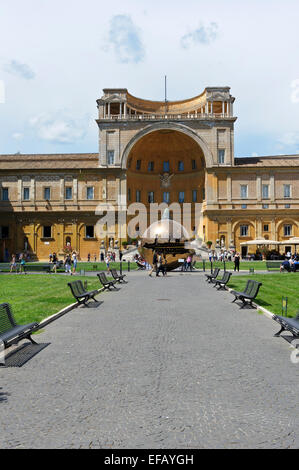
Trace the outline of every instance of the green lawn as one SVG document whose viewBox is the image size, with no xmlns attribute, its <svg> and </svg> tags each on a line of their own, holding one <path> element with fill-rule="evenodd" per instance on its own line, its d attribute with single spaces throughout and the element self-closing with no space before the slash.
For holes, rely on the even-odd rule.
<svg viewBox="0 0 299 470">
<path fill-rule="evenodd" d="M 25 275 L 11 274 L 13 275 L 0 275 L 0 303 L 7 302 L 11 304 L 16 319 L 18 323 L 29 323 L 35 321 L 39 322 L 43 319 L 57 312 L 71 303 L 75 302 L 67 283 L 73 280 L 81 279 L 83 282 L 87 281 L 87 290 L 101 289 L 101 285 L 97 277 L 82 277 L 78 276 L 48 275 L 29 274 Z"/>
<path fill-rule="evenodd" d="M 294 317 L 299 309 L 299 273 L 279 273 L 275 274 L 253 274 L 245 276 L 232 276 L 228 286 L 234 290 L 243 291 L 245 287 L 247 279 L 253 279 L 263 283 L 262 284 L 255 302 L 259 305 L 267 309 L 273 313 L 281 315 L 282 298 L 283 296 L 288 298 L 288 316 Z"/>
</svg>

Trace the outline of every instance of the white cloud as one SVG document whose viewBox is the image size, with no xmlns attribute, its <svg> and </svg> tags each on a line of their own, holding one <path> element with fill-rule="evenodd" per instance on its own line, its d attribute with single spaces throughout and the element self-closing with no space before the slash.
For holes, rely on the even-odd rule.
<svg viewBox="0 0 299 470">
<path fill-rule="evenodd" d="M 290 147 L 299 145 L 299 133 L 293 132 L 287 132 L 280 137 L 279 142 L 281 144 L 285 146 Z"/>
<path fill-rule="evenodd" d="M 5 64 L 2 69 L 11 74 L 21 77 L 21 78 L 29 80 L 35 78 L 35 74 L 33 71 L 27 64 L 21 63 L 13 59 L 10 63 L 6 64 Z"/>
<path fill-rule="evenodd" d="M 5 103 L 5 85 L 3 80 L 0 80 L 0 104 L 3 103 Z"/>
<path fill-rule="evenodd" d="M 12 136 L 15 140 L 21 140 L 23 138 L 23 134 L 21 133 L 13 133 Z"/>
<path fill-rule="evenodd" d="M 86 131 L 86 124 L 81 124 L 75 121 L 65 113 L 57 113 L 56 115 L 44 114 L 31 118 L 29 122 L 32 127 L 36 130 L 40 139 L 54 143 L 71 144 L 83 138 Z"/>
<path fill-rule="evenodd" d="M 182 36 L 181 41 L 181 46 L 186 49 L 192 46 L 199 44 L 207 45 L 216 40 L 218 33 L 218 26 L 216 22 L 212 22 L 207 25 L 201 25 L 196 29 Z"/>
<path fill-rule="evenodd" d="M 259 156 L 258 153 L 254 152 L 250 155 L 253 157 L 258 157 Z"/>
<path fill-rule="evenodd" d="M 293 80 L 291 84 L 291 88 L 293 88 L 293 90 L 291 95 L 291 99 L 292 103 L 299 103 L 299 79 L 295 79 L 297 80 Z"/>
<path fill-rule="evenodd" d="M 116 55 L 117 60 L 121 63 L 136 63 L 140 62 L 144 59 L 145 53 L 144 47 L 141 40 L 139 30 L 133 22 L 130 16 L 126 15 L 114 15 L 110 22 L 110 27 L 108 35 L 109 44 L 108 44 L 102 49 L 108 52 L 111 47 Z"/>
</svg>

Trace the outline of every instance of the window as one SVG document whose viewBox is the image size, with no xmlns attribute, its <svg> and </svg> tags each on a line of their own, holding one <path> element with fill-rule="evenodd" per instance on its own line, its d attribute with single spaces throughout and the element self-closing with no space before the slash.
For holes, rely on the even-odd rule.
<svg viewBox="0 0 299 470">
<path fill-rule="evenodd" d="M 264 232 L 268 232 L 269 230 L 269 226 L 270 225 L 267 224 L 263 225 L 263 230 Z"/>
<path fill-rule="evenodd" d="M 248 195 L 248 186 L 246 185 L 242 185 L 240 186 L 241 192 L 241 198 L 243 199 L 247 199 Z"/>
<path fill-rule="evenodd" d="M 155 162 L 151 161 L 149 162 L 148 163 L 148 170 L 149 172 L 154 171 L 154 163 Z"/>
<path fill-rule="evenodd" d="M 285 204 L 285 208 L 288 209 L 290 208 L 290 204 Z"/>
<path fill-rule="evenodd" d="M 87 199 L 89 200 L 93 200 L 94 198 L 94 187 L 88 187 L 86 188 L 87 190 Z"/>
<path fill-rule="evenodd" d="M 72 198 L 72 187 L 70 186 L 68 187 L 66 187 L 65 190 L 65 199 L 67 200 L 71 200 Z"/>
<path fill-rule="evenodd" d="M 50 200 L 50 189 L 49 187 L 45 187 L 44 190 L 44 199 L 46 200 Z"/>
<path fill-rule="evenodd" d="M 29 200 L 30 198 L 30 188 L 28 187 L 24 187 L 23 190 L 23 200 Z"/>
<path fill-rule="evenodd" d="M 163 202 L 168 204 L 170 199 L 170 193 L 168 192 L 163 192 Z"/>
<path fill-rule="evenodd" d="M 140 190 L 136 190 L 136 202 L 141 202 L 141 191 Z"/>
<path fill-rule="evenodd" d="M 204 201 L 205 199 L 205 188 L 203 188 L 202 191 L 202 197 Z"/>
<path fill-rule="evenodd" d="M 247 204 L 242 204 L 241 207 L 241 209 L 247 209 Z"/>
<path fill-rule="evenodd" d="M 148 192 L 148 203 L 154 203 L 154 193 L 155 192 L 152 191 Z"/>
<path fill-rule="evenodd" d="M 132 189 L 128 188 L 128 201 L 131 201 L 131 190 Z"/>
<path fill-rule="evenodd" d="M 195 170 L 197 168 L 196 161 L 197 160 L 192 159 L 191 162 L 192 170 Z"/>
<path fill-rule="evenodd" d="M 2 226 L 1 225 L 0 230 L 1 239 L 5 239 L 9 238 L 9 227 L 7 226 Z"/>
<path fill-rule="evenodd" d="M 183 161 L 179 161 L 178 164 L 178 171 L 184 171 L 184 162 Z"/>
<path fill-rule="evenodd" d="M 218 163 L 220 164 L 224 164 L 225 162 L 225 149 L 218 149 Z"/>
<path fill-rule="evenodd" d="M 180 191 L 179 194 L 179 203 L 184 203 L 184 195 L 185 195 L 184 191 Z"/>
<path fill-rule="evenodd" d="M 170 168 L 169 161 L 164 161 L 163 164 L 163 171 L 165 172 L 169 172 L 170 170 Z"/>
<path fill-rule="evenodd" d="M 284 198 L 290 198 L 291 196 L 291 185 L 289 184 L 284 184 Z"/>
<path fill-rule="evenodd" d="M 192 190 L 192 202 L 197 202 L 197 190 Z"/>
<path fill-rule="evenodd" d="M 8 188 L 2 188 L 2 199 L 3 201 L 7 201 L 9 200 L 8 193 Z"/>
<path fill-rule="evenodd" d="M 108 165 L 113 165 L 114 163 L 114 150 L 108 150 L 107 155 Z"/>
<path fill-rule="evenodd" d="M 247 237 L 248 235 L 248 227 L 249 229 L 248 225 L 241 225 L 240 228 L 240 236 L 243 237 Z"/>
<path fill-rule="evenodd" d="M 262 198 L 264 199 L 268 199 L 269 197 L 269 185 L 267 184 L 263 184 L 262 187 Z"/>
<path fill-rule="evenodd" d="M 86 238 L 94 238 L 94 226 L 86 226 Z"/>
<path fill-rule="evenodd" d="M 284 225 L 284 236 L 291 236 L 292 230 L 292 225 Z"/>
<path fill-rule="evenodd" d="M 140 170 L 141 168 L 141 160 L 137 160 L 136 163 L 136 170 Z"/>
<path fill-rule="evenodd" d="M 269 204 L 263 204 L 262 207 L 264 209 L 268 209 L 269 208 Z"/>
<path fill-rule="evenodd" d="M 43 238 L 51 238 L 52 233 L 51 228 L 51 226 L 43 226 Z"/>
</svg>

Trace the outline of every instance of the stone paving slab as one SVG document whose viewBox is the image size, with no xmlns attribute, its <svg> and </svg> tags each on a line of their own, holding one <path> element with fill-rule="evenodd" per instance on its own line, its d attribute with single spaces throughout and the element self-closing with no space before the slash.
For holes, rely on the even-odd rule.
<svg viewBox="0 0 299 470">
<path fill-rule="evenodd" d="M 99 307 L 77 308 L 50 325 L 37 337 L 37 341 L 52 343 L 21 368 L 0 369 L 0 448 L 247 448 L 281 448 L 298 447 L 297 429 L 299 410 L 298 393 L 299 365 L 291 364 L 289 343 L 272 336 L 277 330 L 277 324 L 251 309 L 239 309 L 228 292 L 219 292 L 205 282 L 203 275 L 173 273 L 165 278 L 149 278 L 146 272 L 131 272 L 127 277 L 130 283 L 122 286 L 120 292 L 105 292 L 97 298 L 103 302 Z"/>
</svg>

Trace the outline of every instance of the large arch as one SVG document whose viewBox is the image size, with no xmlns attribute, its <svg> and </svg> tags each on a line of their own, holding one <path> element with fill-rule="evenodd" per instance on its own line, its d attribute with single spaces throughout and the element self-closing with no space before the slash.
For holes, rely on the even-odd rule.
<svg viewBox="0 0 299 470">
<path fill-rule="evenodd" d="M 122 154 L 121 161 L 121 165 L 122 169 L 127 169 L 127 165 L 129 156 L 132 149 L 138 141 L 147 135 L 153 132 L 161 130 L 170 130 L 180 132 L 188 136 L 194 140 L 202 150 L 205 160 L 205 167 L 213 167 L 213 157 L 211 152 L 206 142 L 195 131 L 184 125 L 172 122 L 160 122 L 153 124 L 147 126 L 136 134 L 129 142 L 126 146 Z"/>
</svg>

